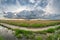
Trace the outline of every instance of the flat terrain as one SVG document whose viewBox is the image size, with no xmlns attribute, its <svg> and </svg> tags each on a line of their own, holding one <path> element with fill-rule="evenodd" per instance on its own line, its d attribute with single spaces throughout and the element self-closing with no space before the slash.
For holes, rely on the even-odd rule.
<svg viewBox="0 0 60 40">
<path fill-rule="evenodd" d="M 8 35 L 8 36 L 6 36 L 6 38 L 8 38 L 8 39 L 12 37 L 13 40 L 15 40 L 15 37 L 18 38 L 19 40 L 60 40 L 60 20 L 0 20 L 0 24 L 2 27 L 8 28 L 9 30 L 13 30 L 14 31 L 14 35 L 13 34 L 10 35 L 11 32 L 10 33 L 6 31 L 6 33 L 4 33 L 5 32 L 5 29 L 4 32 L 1 33 L 2 34 L 3 33 L 4 34 L 3 36 L 5 37 L 4 35 L 6 34 L 6 35 Z M 11 36 L 11 35 L 13 35 L 13 36 Z M 14 36 L 14 35 L 16 35 Z M 8 38 L 8 37 L 10 37 Z M 9 34 L 8 33 L 9 33 Z"/>
<path fill-rule="evenodd" d="M 30 29 L 25 27 L 20 28 L 22 27 L 20 27 L 7 24 L 1 23 L 3 28 L 4 27 L 5 27 L 11 30 L 13 29 L 15 31 L 14 34 L 19 40 L 56 40 L 54 39 L 59 40 L 60 40 L 60 26 L 51 26 L 47 27 L 40 29 L 42 28 L 36 29 L 38 28 L 32 29 L 34 28 Z M 7 31 L 9 30 L 5 31 L 6 30 L 2 31 L 2 33 L 5 35 L 3 35 L 5 39 L 6 36 L 6 39 L 10 40 L 12 37 L 12 40 L 15 40 L 15 37 L 11 35 L 13 35 L 10 30 L 10 32 Z M 4 25 L 6 26 L 3 26 Z M 4 34 L 4 32 L 5 32 L 5 33 Z M 10 33 L 11 33 L 11 34 L 10 35 Z M 8 39 L 8 37 L 9 37 L 9 38 Z"/>
<path fill-rule="evenodd" d="M 12 25 L 23 27 L 32 28 L 41 28 L 51 26 L 60 25 L 60 20 L 0 20 L 1 23 L 6 23 Z"/>
<path fill-rule="evenodd" d="M 55 28 L 59 26 L 60 26 L 60 25 L 52 26 L 41 28 L 30 28 L 22 27 L 11 25 L 4 23 L 0 23 L 0 25 L 2 25 L 8 28 L 15 29 L 17 29 L 29 31 L 40 31 L 47 30 L 51 28 Z"/>
</svg>

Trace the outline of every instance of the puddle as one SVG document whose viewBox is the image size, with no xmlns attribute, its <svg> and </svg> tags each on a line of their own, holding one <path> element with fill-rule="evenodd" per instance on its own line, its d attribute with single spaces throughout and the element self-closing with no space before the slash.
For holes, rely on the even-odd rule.
<svg viewBox="0 0 60 40">
<path fill-rule="evenodd" d="M 12 30 L 7 30 L 9 29 L 2 27 L 4 26 L 0 26 L 0 34 L 4 39 L 5 40 L 18 40 L 14 35 Z"/>
</svg>

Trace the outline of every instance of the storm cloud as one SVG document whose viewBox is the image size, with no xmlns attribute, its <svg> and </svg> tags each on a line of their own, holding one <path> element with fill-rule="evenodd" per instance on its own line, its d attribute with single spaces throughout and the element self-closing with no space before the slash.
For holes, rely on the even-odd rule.
<svg viewBox="0 0 60 40">
<path fill-rule="evenodd" d="M 0 13 L 2 16 L 1 16 L 2 17 L 4 16 L 6 19 L 7 17 L 10 16 L 11 14 L 9 14 L 9 12 L 13 14 L 13 17 L 10 18 L 15 18 L 16 15 L 16 19 L 17 17 L 19 18 L 18 16 L 19 13 L 19 16 L 21 16 L 21 14 L 23 15 L 25 14 L 25 12 L 23 12 L 25 10 L 25 11 L 28 11 L 28 13 L 26 12 L 26 14 L 28 16 L 27 14 L 29 14 L 30 15 L 30 13 L 34 14 L 35 13 L 35 15 L 40 15 L 40 16 L 38 16 L 37 18 L 42 18 L 42 19 L 60 19 L 59 17 L 60 17 L 60 0 L 0 0 Z M 4 12 L 7 13 L 4 15 Z M 40 14 L 39 11 L 40 11 Z M 31 12 L 31 11 L 33 11 Z M 41 11 L 43 11 L 41 12 Z M 36 13 L 36 12 L 38 12 Z M 36 10 L 36 11 L 35 11 Z M 21 12 L 22 12 L 22 13 Z M 33 13 L 32 12 L 33 12 Z M 21 13 L 21 14 L 20 13 Z M 9 15 L 8 15 L 9 14 Z M 8 16 L 7 15 L 8 15 Z M 5 17 L 6 16 L 6 17 Z M 23 16 L 22 16 L 23 17 Z M 36 17 L 36 16 L 35 17 Z"/>
</svg>

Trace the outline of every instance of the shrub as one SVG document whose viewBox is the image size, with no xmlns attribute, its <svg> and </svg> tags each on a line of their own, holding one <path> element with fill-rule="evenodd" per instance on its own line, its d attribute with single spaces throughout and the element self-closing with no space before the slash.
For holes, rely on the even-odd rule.
<svg viewBox="0 0 60 40">
<path fill-rule="evenodd" d="M 53 28 L 49 28 L 49 29 L 45 31 L 48 33 L 54 33 L 55 31 L 55 29 Z"/>
<path fill-rule="evenodd" d="M 57 31 L 58 30 L 60 29 L 60 26 L 56 27 Z"/>
</svg>

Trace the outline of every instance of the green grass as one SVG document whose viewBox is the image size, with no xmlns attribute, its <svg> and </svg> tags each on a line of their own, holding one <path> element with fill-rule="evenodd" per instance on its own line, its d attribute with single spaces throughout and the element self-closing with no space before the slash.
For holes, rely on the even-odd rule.
<svg viewBox="0 0 60 40">
<path fill-rule="evenodd" d="M 50 34 L 47 38 L 47 40 L 60 40 L 60 30 L 56 32 L 51 35 Z"/>
<path fill-rule="evenodd" d="M 44 34 L 49 33 L 53 33 L 57 30 L 60 30 L 60 26 L 58 26 L 54 28 L 50 28 L 46 30 L 41 31 L 37 31 L 37 33 Z"/>
<path fill-rule="evenodd" d="M 5 39 L 1 36 L 0 35 L 0 40 L 4 40 Z"/>
<path fill-rule="evenodd" d="M 49 40 L 55 40 L 55 37 L 53 36 L 56 36 L 56 40 L 59 38 L 60 38 L 60 31 L 59 32 L 55 32 L 59 30 L 60 30 L 60 27 L 59 25 L 58 27 L 54 28 L 50 28 L 46 30 L 34 32 L 32 31 L 28 31 L 24 30 L 14 29 L 15 33 L 15 36 L 20 39 L 24 39 L 22 38 L 33 40 L 31 39 L 36 40 L 43 40 L 43 38 L 44 36 L 41 35 L 46 35 L 47 38 L 44 38 L 44 39 Z M 47 36 L 47 33 L 50 34 L 52 35 Z"/>
<path fill-rule="evenodd" d="M 50 29 L 46 30 L 46 32 L 51 33 L 55 32 L 55 29 L 53 28 L 48 28 Z"/>
<path fill-rule="evenodd" d="M 44 27 L 46 25 L 44 24 L 32 24 L 28 26 L 31 26 L 29 27 L 35 28 Z"/>
<path fill-rule="evenodd" d="M 28 31 L 16 29 L 14 29 L 15 33 L 15 36 L 18 38 L 22 38 L 24 36 L 27 38 L 33 38 L 33 32 L 32 31 Z M 23 35 L 22 36 L 22 34 L 23 34 Z"/>
<path fill-rule="evenodd" d="M 60 31 L 57 30 L 60 30 L 60 26 L 58 26 L 54 28 L 50 28 L 46 30 L 43 30 L 43 31 L 37 31 L 38 32 L 28 31 L 28 30 L 26 31 L 26 30 L 13 29 L 13 31 L 15 31 L 14 35 L 17 37 L 18 39 L 22 40 L 23 38 L 27 40 L 44 40 L 45 39 L 45 40 L 55 40 L 55 39 L 57 40 L 58 38 L 60 38 Z M 47 35 L 47 34 L 49 34 Z M 9 28 L 8 28 L 9 29 Z M 10 29 L 11 30 L 11 29 Z M 57 31 L 57 32 L 56 32 Z M 48 36 L 49 35 L 49 36 Z"/>
<path fill-rule="evenodd" d="M 50 26 L 59 25 L 60 24 L 60 20 L 29 20 L 31 21 L 25 20 L 0 20 L 0 22 L 5 23 L 12 25 L 23 27 L 34 28 L 40 28 L 38 27 L 42 28 L 40 27 L 46 27 Z"/>
<path fill-rule="evenodd" d="M 60 31 L 57 30 L 60 30 L 60 26 L 58 26 L 54 28 L 50 28 L 46 30 L 34 32 L 32 31 L 30 31 L 26 30 L 28 31 L 24 30 L 15 29 L 11 29 L 16 32 L 14 34 L 18 39 L 23 40 L 21 39 L 30 40 L 58 40 L 59 39 L 60 40 Z M 34 28 L 44 27 L 48 26 L 52 26 L 60 24 L 60 22 L 57 22 L 53 21 L 55 22 L 47 21 L 47 24 L 45 20 L 43 23 L 40 21 L 36 22 L 38 23 L 31 21 L 32 22 L 28 21 L 24 22 L 26 21 L 23 22 L 19 21 L 2 21 L 0 22 L 7 23 L 13 25 L 25 27 Z M 10 29 L 12 28 L 7 28 Z"/>
<path fill-rule="evenodd" d="M 46 32 L 46 34 L 42 34 L 38 33 L 37 34 L 33 32 L 33 34 L 27 33 L 24 34 L 23 32 L 22 34 L 20 33 L 17 35 L 15 36 L 19 39 L 23 39 L 24 38 L 28 40 L 28 39 L 33 40 L 45 40 L 43 39 L 48 40 L 58 40 L 59 37 L 60 39 L 60 34 L 54 32 L 50 35 L 48 37 Z M 60 32 L 60 31 L 59 30 L 59 32 Z M 35 34 L 35 35 L 34 36 L 34 34 Z M 46 36 L 43 36 L 44 35 Z M 46 37 L 46 38 L 45 39 L 45 37 Z"/>
<path fill-rule="evenodd" d="M 41 36 L 39 36 L 35 38 L 37 39 L 35 40 L 43 40 Z"/>
</svg>

